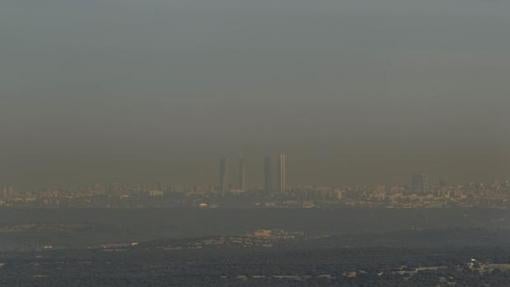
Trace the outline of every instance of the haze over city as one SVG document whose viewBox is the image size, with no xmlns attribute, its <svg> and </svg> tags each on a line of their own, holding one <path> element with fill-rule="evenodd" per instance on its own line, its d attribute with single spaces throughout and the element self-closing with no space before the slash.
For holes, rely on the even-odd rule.
<svg viewBox="0 0 510 287">
<path fill-rule="evenodd" d="M 139 287 L 198 286 L 305 287 L 312 286 L 387 287 L 510 286 L 510 87 L 510 0 L 8 0 L 0 0 L 0 286 L 33 287 Z"/>
<path fill-rule="evenodd" d="M 150 1 L 21 1 L 7 0 L 0 3 L 0 57 L 2 64 L 0 71 L 0 181 L 21 185 L 110 181 L 156 181 L 209 184 L 217 182 L 217 162 L 220 157 L 243 154 L 250 166 L 247 170 L 250 181 L 263 182 L 262 165 L 265 154 L 284 151 L 289 154 L 289 181 L 298 184 L 352 184 L 404 182 L 413 173 L 425 171 L 437 178 L 445 178 L 452 182 L 503 179 L 510 173 L 509 103 L 510 39 L 506 34 L 510 4 L 505 1 L 458 0 L 437 1 L 370 0 L 354 1 L 234 1 L 228 0 Z"/>
</svg>

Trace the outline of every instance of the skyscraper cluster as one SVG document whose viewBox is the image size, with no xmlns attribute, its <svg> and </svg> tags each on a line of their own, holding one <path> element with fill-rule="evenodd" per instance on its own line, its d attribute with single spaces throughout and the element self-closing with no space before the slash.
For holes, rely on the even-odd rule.
<svg viewBox="0 0 510 287">
<path fill-rule="evenodd" d="M 287 168 L 287 153 L 280 153 L 277 161 L 278 181 L 277 191 L 282 192 L 288 191 Z M 224 157 L 220 159 L 219 166 L 219 191 L 223 194 L 230 190 L 231 186 L 229 180 L 231 173 L 229 166 L 228 159 Z M 264 158 L 263 168 L 264 174 L 264 191 L 267 193 L 273 193 L 275 189 L 273 178 L 274 174 L 273 163 L 273 158 L 269 155 Z M 237 171 L 237 180 L 235 187 L 240 191 L 246 191 L 247 187 L 246 162 L 244 158 L 240 156 Z"/>
</svg>

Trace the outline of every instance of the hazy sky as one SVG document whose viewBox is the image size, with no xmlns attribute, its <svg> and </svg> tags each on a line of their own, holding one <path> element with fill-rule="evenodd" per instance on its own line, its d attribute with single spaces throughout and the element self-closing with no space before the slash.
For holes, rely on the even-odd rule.
<svg viewBox="0 0 510 287">
<path fill-rule="evenodd" d="M 40 183 L 66 181 L 129 180 L 164 180 L 176 182 L 215 183 L 217 158 L 225 154 L 234 157 L 241 153 L 247 157 L 251 183 L 259 183 L 264 153 L 289 152 L 289 180 L 293 183 L 357 183 L 399 180 L 421 170 L 456 181 L 500 178 L 510 176 L 510 1 L 499 0 L 123 0 L 1 0 L 0 5 L 0 182 Z"/>
</svg>

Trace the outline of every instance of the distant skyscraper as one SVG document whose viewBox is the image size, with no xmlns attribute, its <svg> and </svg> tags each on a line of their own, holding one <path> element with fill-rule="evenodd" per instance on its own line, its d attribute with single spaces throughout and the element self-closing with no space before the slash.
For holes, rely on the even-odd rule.
<svg viewBox="0 0 510 287">
<path fill-rule="evenodd" d="M 429 190 L 428 180 L 425 174 L 416 174 L 411 177 L 411 182 L 410 186 L 411 188 L 411 192 L 416 193 L 427 193 Z"/>
<path fill-rule="evenodd" d="M 239 189 L 242 191 L 246 191 L 246 163 L 244 159 L 244 158 L 241 157 L 239 161 L 239 175 L 238 173 L 239 179 Z"/>
<path fill-rule="evenodd" d="M 273 173 L 272 166 L 272 160 L 270 156 L 266 156 L 264 160 L 264 191 L 267 193 L 272 193 L 273 189 L 272 174 Z"/>
<path fill-rule="evenodd" d="M 280 192 L 286 192 L 287 190 L 287 156 L 285 153 L 281 153 L 279 157 L 279 186 Z"/>
<path fill-rule="evenodd" d="M 227 159 L 225 158 L 221 158 L 219 164 L 219 185 L 220 191 L 223 195 L 226 192 L 228 183 L 227 177 L 228 179 L 228 166 Z"/>
</svg>

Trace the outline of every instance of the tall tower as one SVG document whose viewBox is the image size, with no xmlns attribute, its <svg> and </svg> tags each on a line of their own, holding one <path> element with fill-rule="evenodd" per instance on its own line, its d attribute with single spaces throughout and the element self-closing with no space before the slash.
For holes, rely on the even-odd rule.
<svg viewBox="0 0 510 287">
<path fill-rule="evenodd" d="M 425 174 L 421 173 L 422 174 L 416 174 L 411 177 L 411 181 L 410 188 L 411 192 L 416 193 L 428 193 L 429 191 L 429 184 L 427 176 Z"/>
<path fill-rule="evenodd" d="M 221 194 L 225 194 L 227 189 L 228 183 L 228 179 L 227 181 L 228 175 L 228 166 L 227 159 L 225 158 L 221 158 L 219 164 L 219 186 Z"/>
<path fill-rule="evenodd" d="M 241 157 L 239 160 L 239 179 L 238 177 L 239 183 L 239 189 L 242 191 L 246 191 L 246 163 L 244 159 L 244 158 Z"/>
<path fill-rule="evenodd" d="M 270 156 L 266 156 L 264 159 L 264 191 L 269 194 L 272 193 L 273 189 L 273 182 L 272 178 L 273 174 L 272 165 L 272 160 Z"/>
<path fill-rule="evenodd" d="M 279 186 L 280 192 L 286 192 L 287 190 L 287 154 L 283 153 L 281 153 L 279 157 Z"/>
</svg>

